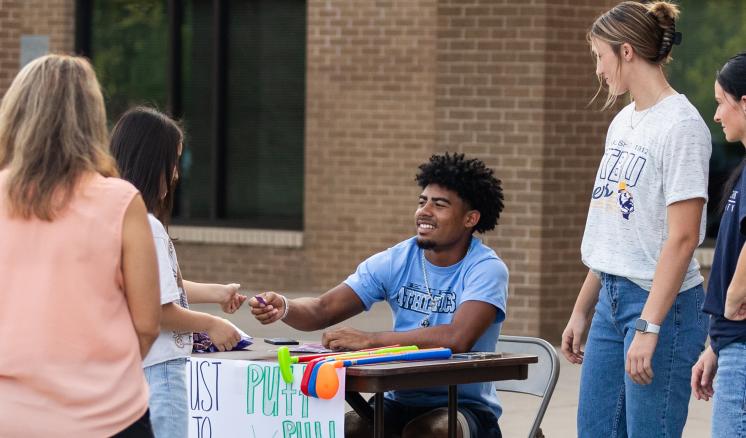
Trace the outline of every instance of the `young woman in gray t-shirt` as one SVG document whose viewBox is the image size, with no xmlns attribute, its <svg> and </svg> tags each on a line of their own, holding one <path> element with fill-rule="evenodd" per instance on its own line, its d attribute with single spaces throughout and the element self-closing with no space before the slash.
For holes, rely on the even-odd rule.
<svg viewBox="0 0 746 438">
<path fill-rule="evenodd" d="M 681 436 L 686 419 L 690 391 L 689 384 L 690 370 L 702 350 L 706 334 L 706 319 L 700 311 L 704 295 L 703 280 L 692 254 L 704 237 L 704 220 L 711 141 L 708 128 L 696 109 L 668 83 L 661 67 L 670 60 L 671 46 L 681 41 L 681 34 L 674 30 L 679 8 L 667 2 L 649 3 L 623 2 L 597 18 L 587 36 L 596 60 L 596 74 L 608 87 L 607 109 L 620 95 L 629 92 L 635 99 L 615 116 L 608 130 L 604 152 L 594 184 L 581 251 L 583 262 L 590 268 L 562 338 L 562 352 L 571 363 L 582 364 L 578 416 L 579 437 L 620 436 Z M 585 351 L 581 347 L 581 340 L 589 330 Z"/>
</svg>

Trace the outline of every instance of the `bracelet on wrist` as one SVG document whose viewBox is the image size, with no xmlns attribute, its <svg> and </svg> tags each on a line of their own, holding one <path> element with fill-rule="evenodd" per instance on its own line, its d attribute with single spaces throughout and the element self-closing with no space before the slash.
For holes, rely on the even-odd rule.
<svg viewBox="0 0 746 438">
<path fill-rule="evenodd" d="M 287 316 L 289 311 L 288 301 L 284 295 L 280 295 L 281 300 L 282 298 L 284 310 L 282 315 L 280 318 L 280 320 L 284 320 Z"/>
</svg>

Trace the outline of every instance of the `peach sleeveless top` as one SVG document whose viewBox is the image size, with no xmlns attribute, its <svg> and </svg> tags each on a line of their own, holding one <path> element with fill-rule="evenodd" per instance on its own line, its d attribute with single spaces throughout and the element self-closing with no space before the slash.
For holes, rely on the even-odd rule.
<svg viewBox="0 0 746 438">
<path fill-rule="evenodd" d="M 45 436 L 94 437 L 110 436 L 124 429 L 143 415 L 147 409 L 148 393 L 142 369 L 138 340 L 124 294 L 121 263 L 123 217 L 137 191 L 131 184 L 120 179 L 92 175 L 81 182 L 67 209 L 53 222 L 12 218 L 8 215 L 6 192 L 7 171 L 0 171 L 0 346 L 0 437 L 40 437 Z"/>
</svg>

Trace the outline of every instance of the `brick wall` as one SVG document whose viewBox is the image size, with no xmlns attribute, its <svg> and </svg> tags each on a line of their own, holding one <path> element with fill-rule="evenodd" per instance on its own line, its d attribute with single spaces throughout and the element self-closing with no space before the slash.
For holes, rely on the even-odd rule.
<svg viewBox="0 0 746 438">
<path fill-rule="evenodd" d="M 495 168 L 506 189 L 506 207 L 497 230 L 484 236 L 486 243 L 497 250 L 511 269 L 510 310 L 504 332 L 537 335 L 557 341 L 585 273 L 578 257 L 593 174 L 599 159 L 609 116 L 585 107 L 596 86 L 592 63 L 585 40 L 585 31 L 596 15 L 616 2 L 609 0 L 308 0 L 307 101 L 304 247 L 296 249 L 176 242 L 184 276 L 199 281 L 238 281 L 250 289 L 271 289 L 320 293 L 342 281 L 362 259 L 411 235 L 418 190 L 413 181 L 417 166 L 435 152 L 460 151 L 481 158 Z M 20 34 L 50 34 L 52 50 L 72 49 L 74 0 L 0 0 L 0 92 L 17 72 Z"/>
<path fill-rule="evenodd" d="M 17 72 L 19 67 L 20 51 L 20 34 L 22 25 L 20 0 L 0 0 L 0 92 L 4 93 Z"/>
<path fill-rule="evenodd" d="M 598 14 L 615 5 L 616 1 L 607 0 L 592 2 L 547 2 L 544 65 L 545 70 L 544 133 L 544 149 L 541 226 L 542 230 L 540 331 L 542 336 L 555 341 L 559 340 L 587 271 L 580 261 L 580 246 L 596 170 L 603 152 L 604 139 L 613 111 L 600 112 L 587 106 L 597 88 L 594 65 L 585 37 L 588 28 Z"/>
<path fill-rule="evenodd" d="M 534 316 L 540 304 L 541 204 L 541 172 L 543 149 L 543 104 L 544 92 L 542 56 L 543 32 L 536 31 L 539 21 L 533 14 L 542 13 L 542 9 L 523 1 L 497 2 L 486 0 L 459 1 L 449 0 L 439 2 L 437 116 L 438 150 L 456 150 L 480 157 L 495 170 L 505 188 L 505 208 L 496 231 L 487 235 L 485 240 L 508 264 L 510 271 L 509 317 L 504 327 L 507 332 L 537 335 L 539 319 Z"/>
<path fill-rule="evenodd" d="M 0 94 L 4 93 L 20 68 L 20 39 L 22 35 L 49 35 L 50 52 L 71 52 L 74 47 L 74 0 L 0 0 Z"/>
<path fill-rule="evenodd" d="M 417 165 L 431 155 L 434 142 L 434 83 L 436 4 L 434 0 L 389 1 L 311 0 L 308 4 L 308 48 L 305 218 L 307 262 L 311 267 L 311 285 L 324 290 L 337 284 L 353 271 L 360 260 L 413 234 L 413 215 L 419 192 L 413 181 Z"/>
<path fill-rule="evenodd" d="M 74 51 L 75 28 L 75 0 L 24 0 L 20 2 L 22 20 L 21 34 L 38 35 L 48 35 L 50 39 L 50 51 L 57 53 L 70 53 Z"/>
<path fill-rule="evenodd" d="M 304 248 L 272 251 L 266 248 L 176 244 L 184 274 L 199 280 L 224 281 L 226 277 L 252 287 L 320 293 L 340 283 L 365 258 L 410 236 L 413 231 L 413 215 L 419 192 L 414 183 L 417 165 L 429 157 L 434 146 L 434 81 L 436 0 L 387 1 L 349 0 L 308 0 L 305 201 Z M 224 273 L 223 265 L 239 274 L 239 278 Z M 277 256 L 269 264 L 264 257 Z M 212 260 L 223 260 L 226 265 L 216 264 Z M 242 258 L 237 266 L 234 257 Z"/>
<path fill-rule="evenodd" d="M 254 291 L 271 290 L 315 293 L 319 290 L 310 288 L 308 283 L 309 267 L 305 260 L 306 254 L 304 250 L 282 248 L 262 247 L 251 247 L 235 245 L 220 245 L 196 244 L 176 242 L 175 244 L 180 266 L 185 279 L 205 282 L 240 283 L 245 290 Z"/>
<path fill-rule="evenodd" d="M 536 335 L 557 341 L 565 324 L 586 271 L 580 262 L 579 249 L 593 176 L 601 154 L 609 115 L 592 111 L 585 107 L 595 91 L 594 66 L 585 41 L 585 32 L 596 15 L 615 2 L 538 1 L 449 0 L 438 3 L 437 107 L 437 150 L 454 149 L 481 157 L 496 170 L 506 189 L 506 207 L 497 230 L 486 236 L 486 243 L 497 250 L 511 270 L 509 317 L 504 326 L 505 333 Z"/>
</svg>

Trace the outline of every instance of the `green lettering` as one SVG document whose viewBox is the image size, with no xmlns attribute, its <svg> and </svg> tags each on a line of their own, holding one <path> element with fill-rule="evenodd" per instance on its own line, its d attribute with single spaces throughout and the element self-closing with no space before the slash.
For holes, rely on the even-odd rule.
<svg viewBox="0 0 746 438">
<path fill-rule="evenodd" d="M 282 422 L 283 438 L 289 438 L 294 437 L 298 435 L 297 433 L 299 428 L 299 423 L 294 422 L 292 421 L 286 420 Z"/>
<path fill-rule="evenodd" d="M 330 421 L 329 424 L 329 438 L 336 438 L 336 432 L 335 421 Z"/>
<path fill-rule="evenodd" d="M 299 391 L 292 389 L 292 383 L 285 383 L 285 389 L 282 390 L 282 394 L 284 395 L 285 401 L 285 416 L 293 416 L 293 405 L 294 397 Z"/>
<path fill-rule="evenodd" d="M 261 367 L 255 364 L 250 364 L 247 369 L 247 414 L 255 414 L 255 390 L 259 385 L 263 378 Z"/>
<path fill-rule="evenodd" d="M 264 369 L 263 390 L 264 390 L 263 397 L 263 414 L 266 416 L 278 416 L 280 373 L 279 366 L 270 367 L 265 365 Z"/>
<path fill-rule="evenodd" d="M 308 418 L 309 414 L 309 399 L 306 395 L 301 395 L 302 404 L 301 405 L 301 414 L 302 418 Z"/>
</svg>

